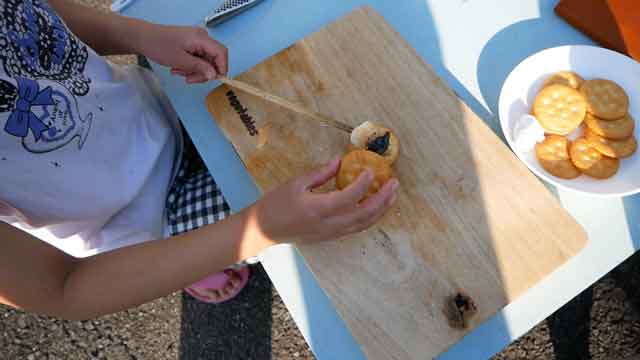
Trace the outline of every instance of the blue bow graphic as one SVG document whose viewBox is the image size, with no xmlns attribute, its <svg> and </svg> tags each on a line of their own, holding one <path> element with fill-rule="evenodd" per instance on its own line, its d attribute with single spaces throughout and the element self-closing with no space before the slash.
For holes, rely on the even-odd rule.
<svg viewBox="0 0 640 360">
<path fill-rule="evenodd" d="M 18 89 L 18 98 L 16 101 L 15 108 L 9 117 L 4 129 L 8 133 L 15 136 L 23 138 L 27 136 L 30 129 L 33 133 L 37 142 L 41 137 L 43 132 L 49 128 L 31 111 L 31 106 L 42 105 L 54 105 L 51 87 L 47 87 L 41 91 L 39 89 L 39 84 L 33 80 L 20 77 L 17 77 Z"/>
</svg>

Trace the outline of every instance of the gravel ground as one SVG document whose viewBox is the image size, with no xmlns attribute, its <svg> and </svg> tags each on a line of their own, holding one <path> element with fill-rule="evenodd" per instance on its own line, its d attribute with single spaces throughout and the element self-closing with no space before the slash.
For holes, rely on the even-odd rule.
<svg viewBox="0 0 640 360">
<path fill-rule="evenodd" d="M 90 321 L 74 322 L 57 320 L 47 317 L 30 314 L 0 306 L 0 359 L 51 360 L 55 359 L 164 360 L 237 359 L 315 359 L 261 266 L 253 266 L 251 280 L 241 294 L 231 301 L 222 305 L 208 305 L 195 300 L 185 293 L 177 293 L 134 309 Z"/>
<path fill-rule="evenodd" d="M 260 265 L 252 267 L 253 274 L 249 284 L 237 298 L 228 303 L 216 306 L 199 303 L 186 294 L 177 293 L 134 309 L 90 321 L 70 322 L 25 313 L 0 306 L 0 360 L 9 359 L 45 360 L 60 359 L 158 360 L 227 359 L 314 359 L 308 347 Z M 567 359 L 640 360 L 640 329 L 640 253 L 628 260 L 496 356 L 494 360 L 531 359 Z M 107 9 L 110 0 L 76 0 L 101 9 Z M 129 63 L 136 60 L 131 57 L 116 57 L 111 60 L 120 63 Z"/>
<path fill-rule="evenodd" d="M 238 297 L 226 304 L 217 306 L 200 303 L 187 295 L 178 293 L 139 307 L 91 321 L 77 322 L 62 321 L 25 313 L 0 306 L 0 359 L 122 359 L 157 360 L 234 359 L 314 359 L 309 349 L 261 266 L 252 267 L 252 276 L 248 285 Z M 640 360 L 640 320 L 640 252 L 629 259 L 492 359 L 496 360 L 543 359 L 571 360 L 582 359 L 609 360 Z"/>
</svg>

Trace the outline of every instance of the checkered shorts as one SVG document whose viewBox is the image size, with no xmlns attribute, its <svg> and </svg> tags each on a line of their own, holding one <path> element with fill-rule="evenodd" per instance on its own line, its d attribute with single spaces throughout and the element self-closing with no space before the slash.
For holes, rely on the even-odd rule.
<svg viewBox="0 0 640 360">
<path fill-rule="evenodd" d="M 166 203 L 167 217 L 170 235 L 174 235 L 193 230 L 206 225 L 214 223 L 225 218 L 230 215 L 230 209 L 214 179 L 205 166 L 188 137 L 184 135 L 185 141 L 185 148 L 180 169 L 169 192 Z"/>
</svg>

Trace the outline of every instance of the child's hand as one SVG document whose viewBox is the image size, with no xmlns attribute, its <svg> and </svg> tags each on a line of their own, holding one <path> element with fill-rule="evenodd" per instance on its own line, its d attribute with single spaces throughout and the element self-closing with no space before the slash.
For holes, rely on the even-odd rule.
<svg viewBox="0 0 640 360">
<path fill-rule="evenodd" d="M 215 79 L 220 76 L 226 76 L 228 68 L 228 51 L 226 47 L 209 36 L 205 29 L 194 27 L 172 26 L 150 24 L 141 30 L 142 34 L 140 38 L 140 53 L 157 63 L 171 68 L 172 74 L 184 76 L 187 83 L 200 83 Z"/>
<path fill-rule="evenodd" d="M 360 203 L 373 178 L 371 171 L 363 172 L 359 178 L 344 190 L 325 193 L 315 193 L 311 190 L 322 185 L 335 176 L 341 161 L 337 158 L 325 167 L 307 175 L 298 178 L 272 191 L 256 204 L 254 214 L 261 231 L 264 235 L 276 242 L 310 242 L 335 239 L 345 235 L 365 230 L 379 220 L 391 206 L 396 198 L 397 180 L 393 179 L 383 186 L 377 194 Z"/>
</svg>

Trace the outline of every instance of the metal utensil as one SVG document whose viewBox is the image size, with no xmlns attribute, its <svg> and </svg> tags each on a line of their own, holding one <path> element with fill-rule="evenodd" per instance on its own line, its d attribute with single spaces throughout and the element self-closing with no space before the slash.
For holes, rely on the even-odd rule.
<svg viewBox="0 0 640 360">
<path fill-rule="evenodd" d="M 217 25 L 242 12 L 258 4 L 261 0 L 226 0 L 221 6 L 216 9 L 204 19 L 206 26 L 212 27 Z"/>
</svg>

